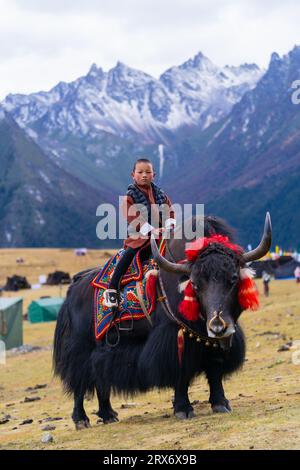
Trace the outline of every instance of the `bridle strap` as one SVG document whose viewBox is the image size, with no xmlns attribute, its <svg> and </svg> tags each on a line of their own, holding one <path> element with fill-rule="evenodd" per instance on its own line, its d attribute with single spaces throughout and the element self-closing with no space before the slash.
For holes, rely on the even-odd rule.
<svg viewBox="0 0 300 470">
<path fill-rule="evenodd" d="M 168 300 L 166 292 L 162 281 L 160 269 L 158 271 L 158 277 L 159 281 L 158 283 L 158 287 L 160 290 L 160 295 L 162 299 L 161 303 L 166 314 L 172 321 L 177 323 L 179 325 L 182 323 L 176 317 L 173 312 Z"/>
<path fill-rule="evenodd" d="M 158 271 L 158 279 L 159 281 L 157 287 L 160 291 L 160 295 L 162 298 L 161 303 L 164 311 L 169 319 L 178 324 L 178 326 L 188 332 L 192 337 L 196 337 L 199 341 L 201 340 L 206 341 L 206 345 L 217 344 L 217 340 L 211 339 L 210 337 L 200 334 L 191 328 L 182 321 L 177 318 L 172 309 L 169 303 L 168 298 L 166 293 L 161 275 L 160 268 Z"/>
<path fill-rule="evenodd" d="M 170 248 L 169 243 L 170 239 L 169 238 L 167 243 L 166 241 L 166 248 L 171 259 L 171 261 L 176 263 L 177 262 Z"/>
</svg>

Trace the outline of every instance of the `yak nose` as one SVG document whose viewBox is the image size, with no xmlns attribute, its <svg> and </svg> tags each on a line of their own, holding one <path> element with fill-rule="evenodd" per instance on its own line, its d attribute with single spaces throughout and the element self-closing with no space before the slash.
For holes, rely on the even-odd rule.
<svg viewBox="0 0 300 470">
<path fill-rule="evenodd" d="M 219 335 L 224 334 L 227 329 L 227 325 L 221 315 L 222 314 L 222 310 L 221 312 L 214 312 L 214 314 L 213 318 L 209 321 L 209 325 L 208 326 L 211 331 L 212 332 L 216 335 Z"/>
</svg>

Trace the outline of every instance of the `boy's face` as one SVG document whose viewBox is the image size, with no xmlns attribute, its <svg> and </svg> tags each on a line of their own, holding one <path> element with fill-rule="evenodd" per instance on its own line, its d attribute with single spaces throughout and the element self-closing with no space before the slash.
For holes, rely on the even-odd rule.
<svg viewBox="0 0 300 470">
<path fill-rule="evenodd" d="M 150 186 L 151 183 L 155 175 L 152 165 L 149 163 L 144 162 L 140 162 L 136 164 L 135 170 L 131 174 L 137 184 L 141 186 Z"/>
</svg>

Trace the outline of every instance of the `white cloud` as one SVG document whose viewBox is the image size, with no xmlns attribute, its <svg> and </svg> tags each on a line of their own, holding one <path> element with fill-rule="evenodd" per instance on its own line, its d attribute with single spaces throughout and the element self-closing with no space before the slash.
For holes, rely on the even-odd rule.
<svg viewBox="0 0 300 470">
<path fill-rule="evenodd" d="M 93 62 L 107 70 L 115 65 L 118 60 L 156 76 L 172 65 L 179 64 L 201 51 L 218 65 L 230 64 L 235 65 L 244 62 L 255 62 L 266 68 L 271 52 L 287 53 L 295 44 L 300 43 L 299 30 L 300 5 L 298 0 L 259 0 L 129 0 L 125 1 L 85 0 L 0 0 L 0 99 L 10 92 L 28 92 L 49 89 L 61 80 L 70 81 L 86 73 Z"/>
</svg>

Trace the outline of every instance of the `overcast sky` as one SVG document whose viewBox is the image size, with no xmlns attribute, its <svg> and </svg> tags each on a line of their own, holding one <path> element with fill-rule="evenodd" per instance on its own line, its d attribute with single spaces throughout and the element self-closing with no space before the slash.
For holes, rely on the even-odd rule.
<svg viewBox="0 0 300 470">
<path fill-rule="evenodd" d="M 158 78 L 170 66 L 180 64 L 200 51 L 218 65 L 238 65 L 245 62 L 255 62 L 262 67 L 267 67 L 272 51 L 285 55 L 296 44 L 300 45 L 300 0 L 113 0 L 0 0 L 0 100 L 10 93 L 48 90 L 60 81 L 71 81 L 87 73 L 93 62 L 107 71 L 119 60 L 130 66 L 144 71 Z"/>
</svg>

